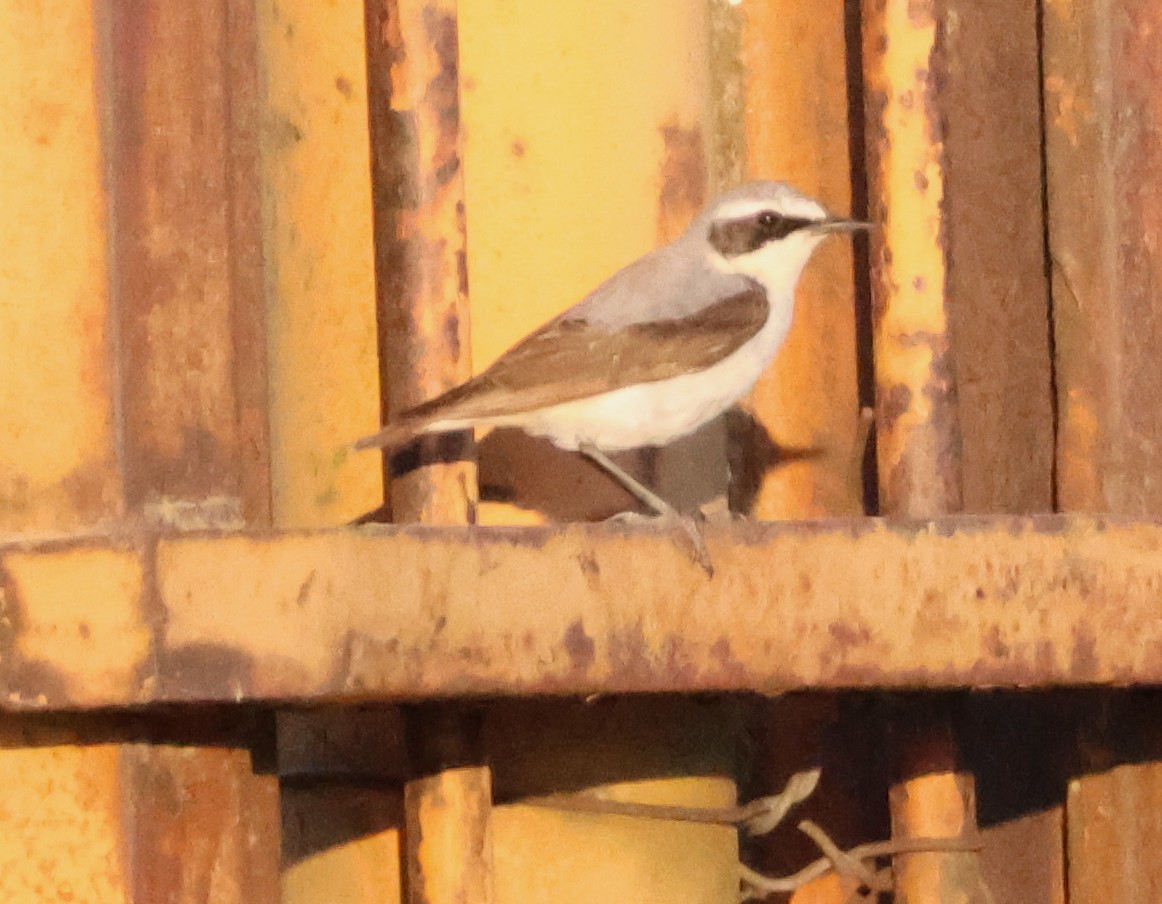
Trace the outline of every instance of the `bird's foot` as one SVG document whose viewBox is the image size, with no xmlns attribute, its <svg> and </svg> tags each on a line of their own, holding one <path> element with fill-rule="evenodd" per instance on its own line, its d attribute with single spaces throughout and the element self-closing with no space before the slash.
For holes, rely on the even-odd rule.
<svg viewBox="0 0 1162 904">
<path fill-rule="evenodd" d="M 746 517 L 731 510 L 726 496 L 719 496 L 699 507 L 699 515 L 705 523 L 713 525 L 730 525 Z"/>
<path fill-rule="evenodd" d="M 703 536 L 702 525 L 706 518 L 700 513 L 693 515 L 680 513 L 673 509 L 657 514 L 644 514 L 636 512 L 625 512 L 614 515 L 608 521 L 621 524 L 639 524 L 646 523 L 676 530 L 681 534 L 692 560 L 704 570 L 708 577 L 714 577 L 715 569 Z"/>
</svg>

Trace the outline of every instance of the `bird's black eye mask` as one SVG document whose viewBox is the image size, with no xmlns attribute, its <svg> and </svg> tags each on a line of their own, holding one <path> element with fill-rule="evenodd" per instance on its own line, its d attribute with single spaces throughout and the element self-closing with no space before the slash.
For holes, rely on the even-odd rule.
<svg viewBox="0 0 1162 904">
<path fill-rule="evenodd" d="M 717 252 L 727 258 L 755 251 L 768 242 L 784 238 L 796 231 L 816 225 L 818 221 L 810 219 L 786 216 L 771 210 L 764 210 L 748 216 L 733 220 L 716 222 L 711 225 L 707 239 Z"/>
</svg>

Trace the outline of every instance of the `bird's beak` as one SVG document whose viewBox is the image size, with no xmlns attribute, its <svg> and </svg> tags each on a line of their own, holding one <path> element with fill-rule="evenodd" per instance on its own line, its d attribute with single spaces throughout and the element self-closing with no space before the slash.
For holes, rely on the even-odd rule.
<svg viewBox="0 0 1162 904">
<path fill-rule="evenodd" d="M 874 223 L 839 217 L 830 217 L 812 226 L 812 231 L 817 234 L 824 234 L 850 232 L 873 229 Z"/>
</svg>

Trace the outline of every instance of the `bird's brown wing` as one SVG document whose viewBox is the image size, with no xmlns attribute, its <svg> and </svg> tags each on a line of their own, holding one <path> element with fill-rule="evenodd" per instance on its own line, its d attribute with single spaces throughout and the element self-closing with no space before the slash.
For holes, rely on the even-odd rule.
<svg viewBox="0 0 1162 904">
<path fill-rule="evenodd" d="M 596 395 L 639 383 L 653 382 L 706 369 L 732 353 L 757 334 L 767 319 L 770 308 L 764 291 L 757 287 L 738 293 L 685 318 L 632 325 L 615 330 L 580 319 L 561 318 L 551 321 L 509 350 L 483 373 L 435 398 L 401 414 L 381 432 L 356 443 L 359 448 L 397 445 L 436 420 L 474 421 L 521 413 Z"/>
</svg>

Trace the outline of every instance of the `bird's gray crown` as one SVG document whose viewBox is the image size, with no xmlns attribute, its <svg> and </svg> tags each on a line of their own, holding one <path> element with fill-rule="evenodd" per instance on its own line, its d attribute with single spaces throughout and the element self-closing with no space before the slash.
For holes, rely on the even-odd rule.
<svg viewBox="0 0 1162 904">
<path fill-rule="evenodd" d="M 818 203 L 785 183 L 764 180 L 743 184 L 717 198 L 691 226 L 691 231 L 705 238 L 718 253 L 727 258 L 756 251 L 767 243 L 785 238 L 796 231 L 818 225 L 827 219 L 828 214 Z"/>
</svg>

